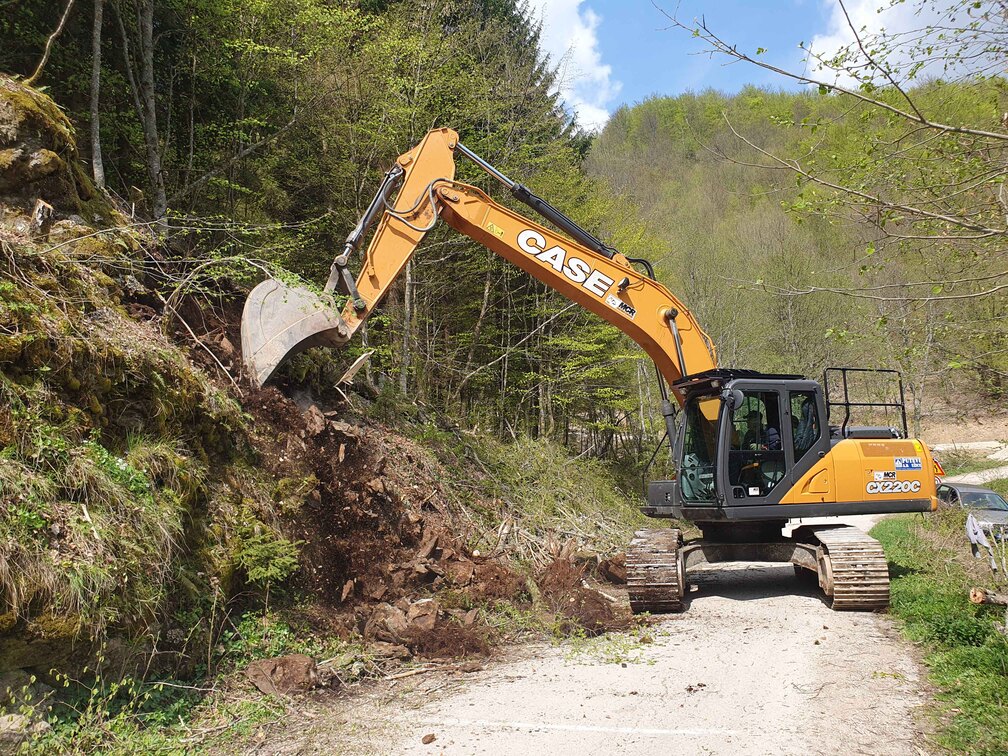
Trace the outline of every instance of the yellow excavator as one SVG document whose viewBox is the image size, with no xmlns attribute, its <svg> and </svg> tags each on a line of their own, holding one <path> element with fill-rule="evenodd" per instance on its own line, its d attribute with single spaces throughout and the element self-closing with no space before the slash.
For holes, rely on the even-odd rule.
<svg viewBox="0 0 1008 756">
<path fill-rule="evenodd" d="M 650 482 L 644 514 L 657 518 L 676 518 L 696 523 L 703 537 L 685 542 L 680 530 L 668 527 L 637 531 L 626 555 L 628 592 L 634 612 L 678 612 L 685 608 L 688 569 L 704 563 L 735 562 L 792 563 L 797 574 L 817 580 L 834 609 L 877 610 L 889 605 L 889 575 L 881 544 L 854 526 L 810 523 L 782 535 L 788 520 L 828 516 L 930 511 L 937 509 L 935 475 L 939 471 L 926 445 L 908 437 L 901 385 L 897 402 L 851 402 L 849 387 L 857 368 L 828 368 L 823 384 L 797 376 L 718 368 L 713 344 L 685 305 L 656 280 L 648 261 L 624 257 L 523 185 L 514 182 L 461 143 L 456 132 L 445 127 L 430 131 L 418 145 L 398 158 L 334 262 L 322 293 L 269 278 L 255 287 L 247 299 L 242 320 L 242 354 L 253 385 L 262 386 L 286 358 L 309 347 L 345 345 L 370 316 L 438 218 L 620 329 L 641 346 L 657 367 L 662 412 L 677 471 L 673 479 Z M 559 232 L 496 203 L 481 189 L 453 180 L 459 154 L 474 162 Z M 866 407 L 901 413 L 903 428 L 852 426 L 851 410 Z M 356 280 L 347 266 L 372 227 L 374 232 Z M 335 311 L 333 293 L 349 297 L 341 314 Z M 842 400 L 829 398 L 842 388 Z"/>
</svg>

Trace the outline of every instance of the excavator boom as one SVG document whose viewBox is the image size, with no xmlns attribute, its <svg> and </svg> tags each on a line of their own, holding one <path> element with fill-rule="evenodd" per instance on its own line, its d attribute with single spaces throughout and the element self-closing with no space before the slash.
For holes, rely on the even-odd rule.
<svg viewBox="0 0 1008 756">
<path fill-rule="evenodd" d="M 635 269 L 626 257 L 609 248 L 551 205 L 510 179 L 459 142 L 458 135 L 448 128 L 431 131 L 418 146 L 399 157 L 362 220 L 334 262 L 323 296 L 270 279 L 257 286 L 247 300 L 243 320 L 243 352 L 254 384 L 262 386 L 286 358 L 310 346 L 338 346 L 349 341 L 377 306 L 406 265 L 427 232 L 440 219 L 627 333 L 653 360 L 664 379 L 672 384 L 687 375 L 716 367 L 713 344 L 684 305 L 661 284 Z M 509 189 L 517 197 L 567 233 L 567 237 L 496 203 L 479 188 L 454 181 L 456 152 L 466 155 Z M 378 223 L 355 283 L 346 266 L 370 225 Z M 335 315 L 327 298 L 336 288 L 350 297 L 340 316 Z M 395 204 L 391 204 L 389 194 L 401 184 Z"/>
</svg>

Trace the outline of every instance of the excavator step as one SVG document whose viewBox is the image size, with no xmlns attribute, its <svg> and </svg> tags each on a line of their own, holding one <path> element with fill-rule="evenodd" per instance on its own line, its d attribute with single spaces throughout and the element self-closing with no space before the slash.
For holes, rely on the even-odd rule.
<svg viewBox="0 0 1008 756">
<path fill-rule="evenodd" d="M 820 584 L 826 595 L 832 598 L 832 608 L 839 610 L 873 611 L 887 608 L 890 601 L 890 587 L 887 561 L 881 544 L 859 529 L 849 526 L 815 526 L 809 529 L 822 546 L 823 552 L 820 558 L 819 571 Z"/>
<path fill-rule="evenodd" d="M 637 531 L 626 553 L 627 585 L 631 608 L 634 613 L 650 612 L 656 614 L 682 611 L 685 591 L 684 569 L 679 550 L 682 540 L 681 532 L 676 529 L 649 529 Z"/>
</svg>

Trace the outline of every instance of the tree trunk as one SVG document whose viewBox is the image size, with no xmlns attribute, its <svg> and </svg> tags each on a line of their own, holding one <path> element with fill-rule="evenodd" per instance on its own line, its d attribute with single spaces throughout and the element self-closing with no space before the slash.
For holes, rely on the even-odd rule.
<svg viewBox="0 0 1008 756">
<path fill-rule="evenodd" d="M 411 360 L 410 343 L 413 315 L 412 286 L 412 260 L 406 262 L 404 273 L 404 317 L 402 341 L 402 353 L 399 386 L 402 396 L 407 396 Z"/>
<path fill-rule="evenodd" d="M 167 199 L 160 157 L 160 145 L 157 127 L 154 71 L 153 22 L 153 0 L 141 0 L 138 10 L 138 28 L 140 36 L 140 92 L 143 109 L 142 117 L 145 139 L 147 166 L 152 188 L 152 211 L 154 219 L 160 219 L 165 215 L 167 208 Z"/>
<path fill-rule="evenodd" d="M 90 127 L 92 162 L 93 175 L 96 186 L 100 189 L 105 189 L 105 176 L 101 148 L 99 110 L 100 76 L 101 68 L 101 47 L 103 10 L 104 0 L 94 0 L 94 15 L 92 37 L 92 65 L 90 103 Z"/>
<path fill-rule="evenodd" d="M 167 209 L 167 198 L 160 157 L 160 146 L 158 137 L 153 64 L 153 0 L 140 0 L 137 10 L 138 61 L 135 65 L 129 49 L 129 37 L 118 8 L 113 4 L 123 46 L 126 73 L 133 96 L 134 103 L 143 131 L 146 163 L 151 195 L 151 213 L 155 219 L 163 218 Z M 139 83 L 135 70 L 139 69 Z"/>
<path fill-rule="evenodd" d="M 465 364 L 461 373 L 464 377 L 469 375 L 478 345 L 480 333 L 484 323 L 487 314 L 492 280 L 492 267 L 487 270 L 483 298 L 480 313 L 477 321 L 473 330 L 472 341 L 469 348 Z M 458 400 L 464 387 L 467 379 L 463 377 L 463 379 L 454 391 L 452 398 L 452 403 Z"/>
</svg>

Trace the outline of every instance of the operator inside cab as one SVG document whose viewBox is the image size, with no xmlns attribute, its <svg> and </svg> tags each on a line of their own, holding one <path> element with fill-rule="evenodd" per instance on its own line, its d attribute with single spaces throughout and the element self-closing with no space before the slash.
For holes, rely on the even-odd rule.
<svg viewBox="0 0 1008 756">
<path fill-rule="evenodd" d="M 779 416 L 776 405 L 776 396 L 764 396 L 758 392 L 748 395 L 746 402 L 734 411 L 732 445 L 729 457 L 729 477 L 736 497 L 764 497 L 783 476 L 784 465 L 781 434 L 775 421 Z M 772 402 L 764 401 L 771 398 Z"/>
</svg>

